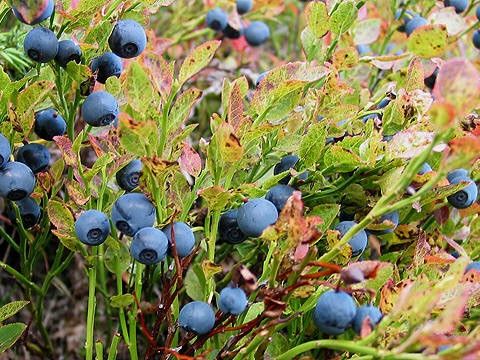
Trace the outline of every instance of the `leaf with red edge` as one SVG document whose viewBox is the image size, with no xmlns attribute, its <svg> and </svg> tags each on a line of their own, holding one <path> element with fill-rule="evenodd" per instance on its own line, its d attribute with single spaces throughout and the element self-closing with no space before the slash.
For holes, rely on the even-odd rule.
<svg viewBox="0 0 480 360">
<path fill-rule="evenodd" d="M 211 40 L 213 41 L 208 41 L 194 49 L 186 58 L 183 63 L 180 69 L 179 73 L 178 78 L 180 85 L 184 84 L 186 81 L 199 72 L 209 64 L 222 41 L 216 40 Z"/>
<path fill-rule="evenodd" d="M 202 168 L 202 164 L 201 159 L 198 153 L 188 144 L 184 142 L 182 152 L 178 161 L 180 166 L 180 169 L 193 176 L 196 177 L 200 174 Z"/>
<path fill-rule="evenodd" d="M 480 74 L 474 65 L 466 59 L 457 59 L 447 60 L 440 69 L 437 77 L 433 91 L 434 98 L 439 101 L 448 103 L 456 109 L 457 116 L 461 116 L 472 110 L 479 104 L 480 94 Z"/>
<path fill-rule="evenodd" d="M 351 264 L 341 270 L 341 279 L 347 284 L 351 284 L 360 282 L 366 279 L 374 279 L 381 268 L 389 265 L 380 261 L 359 261 Z"/>
<path fill-rule="evenodd" d="M 418 237 L 413 258 L 413 264 L 415 268 L 417 268 L 424 263 L 424 259 L 426 255 L 430 253 L 432 247 L 428 244 L 427 237 L 426 233 L 424 231 L 420 231 Z"/>
<path fill-rule="evenodd" d="M 72 143 L 68 137 L 66 136 L 55 136 L 54 139 L 55 142 L 61 151 L 64 160 L 66 165 L 76 168 L 78 167 L 78 161 L 77 157 L 73 151 L 72 147 Z"/>
<path fill-rule="evenodd" d="M 241 86 L 239 82 L 234 82 L 231 90 L 228 105 L 228 121 L 232 126 L 235 133 L 237 133 L 239 128 L 241 127 L 245 119 L 244 116 L 244 106 L 242 92 L 240 86 Z"/>
</svg>

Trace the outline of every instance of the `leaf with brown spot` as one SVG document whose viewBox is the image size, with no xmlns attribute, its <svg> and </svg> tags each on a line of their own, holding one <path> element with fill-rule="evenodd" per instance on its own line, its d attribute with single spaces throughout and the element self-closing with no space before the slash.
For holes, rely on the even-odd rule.
<svg viewBox="0 0 480 360">
<path fill-rule="evenodd" d="M 199 72 L 209 64 L 215 54 L 216 51 L 222 42 L 218 40 L 211 40 L 213 41 L 208 41 L 195 48 L 186 58 L 183 63 L 180 69 L 178 77 L 179 86 L 183 85 L 186 81 Z"/>
<path fill-rule="evenodd" d="M 202 197 L 206 202 L 209 210 L 218 211 L 224 209 L 226 205 L 230 199 L 232 195 L 226 190 L 220 186 L 211 186 L 204 189 L 199 190 L 198 195 Z"/>
<path fill-rule="evenodd" d="M 215 139 L 218 143 L 218 148 L 220 155 L 226 163 L 231 163 L 235 162 L 239 160 L 243 157 L 243 148 L 239 140 L 234 133 L 234 128 L 229 124 L 224 122 L 220 124 L 220 125 L 214 135 Z"/>
<path fill-rule="evenodd" d="M 414 58 L 410 63 L 407 70 L 407 76 L 405 86 L 405 90 L 408 92 L 418 89 L 424 89 L 424 72 L 422 64 L 419 58 Z"/>
<path fill-rule="evenodd" d="M 82 206 L 86 204 L 90 199 L 90 196 L 86 195 L 84 191 L 78 182 L 74 181 L 71 181 L 66 183 L 66 188 L 68 193 L 70 197 L 77 205 Z"/>
<path fill-rule="evenodd" d="M 76 155 L 73 151 L 72 147 L 72 143 L 68 137 L 66 136 L 55 136 L 54 139 L 55 142 L 61 151 L 65 164 L 74 168 L 78 168 L 78 160 Z"/>
<path fill-rule="evenodd" d="M 202 164 L 201 159 L 199 155 L 188 143 L 184 143 L 183 146 L 182 152 L 178 161 L 181 170 L 195 177 L 197 177 L 200 173 L 202 168 Z"/>
<path fill-rule="evenodd" d="M 244 121 L 244 109 L 243 98 L 239 82 L 234 82 L 231 90 L 228 105 L 228 123 L 231 124 L 234 133 L 237 133 L 239 128 L 241 127 Z"/>
</svg>

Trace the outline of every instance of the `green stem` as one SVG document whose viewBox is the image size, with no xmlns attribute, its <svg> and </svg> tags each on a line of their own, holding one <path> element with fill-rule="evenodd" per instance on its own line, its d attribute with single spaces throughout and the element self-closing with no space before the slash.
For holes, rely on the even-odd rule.
<svg viewBox="0 0 480 360">
<path fill-rule="evenodd" d="M 31 281 L 26 278 L 26 277 L 16 270 L 7 264 L 3 262 L 0 261 L 0 268 L 4 270 L 12 276 L 20 283 L 24 285 L 25 287 L 30 289 L 34 291 L 35 293 L 40 294 L 42 293 L 41 288 L 37 285 Z"/>
<path fill-rule="evenodd" d="M 18 253 L 20 252 L 20 248 L 18 244 L 13 240 L 11 236 L 6 233 L 4 228 L 2 227 L 0 227 L 0 235 L 3 239 L 7 241 L 10 246 Z"/>
<path fill-rule="evenodd" d="M 117 357 L 117 350 L 121 337 L 118 333 L 113 336 L 110 348 L 109 349 L 108 356 L 107 360 L 115 360 Z"/>
<path fill-rule="evenodd" d="M 93 246 L 92 250 L 93 262 L 90 267 L 88 271 L 89 290 L 88 297 L 87 322 L 87 332 L 85 345 L 86 351 L 86 360 L 93 360 L 94 334 L 94 329 L 96 301 L 96 297 L 95 293 L 96 289 L 97 262 L 98 248 Z"/>
</svg>

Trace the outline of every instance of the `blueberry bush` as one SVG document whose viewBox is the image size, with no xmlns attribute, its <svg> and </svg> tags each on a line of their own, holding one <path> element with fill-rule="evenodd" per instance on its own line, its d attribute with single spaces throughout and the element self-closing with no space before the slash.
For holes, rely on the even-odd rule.
<svg viewBox="0 0 480 360">
<path fill-rule="evenodd" d="M 478 359 L 480 355 L 480 206 L 477 182 L 480 178 L 480 0 L 332 0 L 320 1 L 276 0 L 0 0 L 0 358 L 11 359 L 376 359 Z"/>
</svg>

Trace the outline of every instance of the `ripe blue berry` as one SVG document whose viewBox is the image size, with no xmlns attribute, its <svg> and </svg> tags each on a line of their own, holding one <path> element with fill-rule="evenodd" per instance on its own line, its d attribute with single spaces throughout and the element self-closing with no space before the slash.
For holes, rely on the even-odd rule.
<svg viewBox="0 0 480 360">
<path fill-rule="evenodd" d="M 123 190 L 127 191 L 131 191 L 138 187 L 142 173 L 143 166 L 141 160 L 135 159 L 130 162 L 124 167 L 117 172 L 116 177 L 117 183 Z"/>
<path fill-rule="evenodd" d="M 23 146 L 18 149 L 15 155 L 15 160 L 24 164 L 28 166 L 32 171 L 35 174 L 42 172 L 47 171 L 50 165 L 51 158 L 49 150 L 43 145 L 36 143 L 31 143 Z"/>
<path fill-rule="evenodd" d="M 216 31 L 222 31 L 227 27 L 228 21 L 228 16 L 221 8 L 217 7 L 217 8 L 211 10 L 207 13 L 206 20 L 207 26 L 212 29 Z"/>
<path fill-rule="evenodd" d="M 382 109 L 386 107 L 391 101 L 391 99 L 387 97 L 386 97 L 382 99 L 377 106 L 378 109 Z"/>
<path fill-rule="evenodd" d="M 58 50 L 58 41 L 54 33 L 50 30 L 46 28 L 42 27 L 38 27 L 29 31 L 24 41 L 24 50 L 28 57 L 34 61 L 41 63 L 46 63 L 54 59 L 57 54 Z"/>
<path fill-rule="evenodd" d="M 11 153 L 11 149 L 9 140 L 2 134 L 0 134 L 0 168 L 4 166 L 9 160 Z"/>
<path fill-rule="evenodd" d="M 147 40 L 145 32 L 143 28 L 140 24 L 133 20 L 127 19 L 129 20 L 121 20 L 117 22 L 108 40 L 111 51 L 122 58 L 132 58 L 141 54 L 146 46 Z"/>
<path fill-rule="evenodd" d="M 106 214 L 102 212 L 95 210 L 89 210 L 82 213 L 78 218 L 75 223 L 75 232 L 79 240 L 86 245 L 95 246 L 102 244 L 107 238 L 110 233 L 110 224 Z"/>
<path fill-rule="evenodd" d="M 480 30 L 476 30 L 475 32 L 474 30 L 472 41 L 475 48 L 480 49 Z"/>
<path fill-rule="evenodd" d="M 65 68 L 70 61 L 73 61 L 80 64 L 81 60 L 82 52 L 80 48 L 76 43 L 71 40 L 63 40 L 58 42 L 58 50 L 57 54 L 55 58 L 56 63 L 60 65 L 61 67 Z"/>
<path fill-rule="evenodd" d="M 237 218 L 239 228 L 246 236 L 253 237 L 259 237 L 267 227 L 275 223 L 278 218 L 278 212 L 274 204 L 267 200 L 259 198 L 250 200 L 239 208 Z"/>
<path fill-rule="evenodd" d="M 349 244 L 352 249 L 352 256 L 358 256 L 362 254 L 366 247 L 368 242 L 368 238 L 366 233 L 364 230 L 360 230 L 350 239 Z M 339 231 L 341 237 L 345 235 L 353 226 L 357 225 L 357 223 L 353 221 L 342 221 L 334 228 Z"/>
<path fill-rule="evenodd" d="M 96 80 L 101 83 L 104 84 L 110 76 L 120 77 L 123 69 L 122 59 L 118 56 L 111 52 L 107 52 L 102 55 L 93 59 L 90 66 L 93 73 L 96 73 Z"/>
<path fill-rule="evenodd" d="M 447 175 L 447 180 L 451 183 L 454 179 L 458 177 L 463 178 L 468 178 L 469 176 L 469 171 L 466 169 L 461 168 L 449 172 Z"/>
<path fill-rule="evenodd" d="M 295 165 L 299 162 L 299 157 L 295 155 L 288 155 L 284 157 L 283 157 L 279 163 L 275 165 L 274 170 L 274 175 L 277 175 L 283 172 L 287 171 L 291 169 L 295 169 Z M 288 175 L 278 182 L 281 184 L 288 184 L 292 176 Z M 305 172 L 298 175 L 298 179 L 304 181 L 306 180 L 308 176 L 308 172 Z"/>
<path fill-rule="evenodd" d="M 178 321 L 180 326 L 187 331 L 189 331 L 199 335 L 207 334 L 212 330 L 215 324 L 215 315 L 210 305 L 204 302 L 198 301 L 195 301 L 185 304 L 180 311 Z"/>
<path fill-rule="evenodd" d="M 195 245 L 195 238 L 192 229 L 186 224 L 182 222 L 175 222 L 173 226 L 173 235 L 175 240 L 177 255 L 182 258 L 188 256 L 192 251 Z M 171 224 L 162 229 L 167 238 L 170 244 L 172 243 L 172 226 Z"/>
<path fill-rule="evenodd" d="M 459 14 L 465 11 L 468 6 L 468 0 L 444 0 L 444 6 L 447 7 L 454 7 L 456 13 Z"/>
<path fill-rule="evenodd" d="M 283 209 L 287 201 L 292 195 L 295 190 L 292 186 L 280 184 L 273 187 L 266 193 L 265 199 L 273 203 L 279 213 Z"/>
<path fill-rule="evenodd" d="M 368 230 L 371 232 L 378 235 L 382 235 L 386 234 L 393 233 L 394 229 L 398 226 L 399 222 L 399 214 L 397 211 L 393 211 L 395 212 L 388 213 L 381 216 L 379 220 L 379 223 L 383 223 L 384 221 L 388 221 L 392 223 L 393 227 L 388 229 L 380 230 Z"/>
<path fill-rule="evenodd" d="M 35 185 L 35 176 L 29 167 L 22 163 L 18 162 L 8 162 L 4 167 L 0 169 L 0 196 L 1 196 L 10 200 L 15 201 L 21 200 L 28 196 L 33 192 Z"/>
<path fill-rule="evenodd" d="M 395 15 L 395 19 L 398 20 L 403 20 L 403 24 L 400 26 L 399 26 L 397 30 L 400 32 L 405 32 L 406 30 L 405 28 L 407 23 L 414 17 L 416 16 L 414 13 L 408 10 L 407 9 L 404 13 L 401 9 L 400 9 L 396 11 Z M 402 13 L 402 11 L 403 12 L 403 16 Z"/>
<path fill-rule="evenodd" d="M 252 9 L 253 5 L 253 0 L 237 0 L 236 5 L 237 10 L 238 14 L 242 15 L 248 12 Z"/>
<path fill-rule="evenodd" d="M 158 263 L 163 260 L 166 256 L 168 248 L 168 240 L 163 232 L 153 227 L 147 227 L 138 231 L 133 237 L 130 248 L 130 252 L 133 258 L 143 264 L 148 265 L 153 265 Z"/>
<path fill-rule="evenodd" d="M 458 209 L 464 209 L 469 207 L 476 201 L 478 194 L 478 190 L 476 184 L 470 178 L 458 176 L 448 181 L 452 184 L 457 184 L 461 182 L 468 182 L 467 186 L 461 190 L 447 197 L 448 202 L 454 207 Z"/>
<path fill-rule="evenodd" d="M 474 261 L 467 265 L 465 272 L 467 272 L 471 270 L 479 271 L 480 273 L 480 262 L 478 261 Z"/>
<path fill-rule="evenodd" d="M 370 46 L 366 44 L 360 44 L 356 46 L 357 51 L 361 56 L 364 55 L 372 53 L 372 50 Z"/>
<path fill-rule="evenodd" d="M 220 293 L 218 306 L 223 313 L 227 314 L 238 315 L 246 309 L 248 302 L 245 292 L 241 288 L 227 287 L 222 289 Z"/>
<path fill-rule="evenodd" d="M 316 304 L 313 316 L 314 322 L 321 331 L 329 335 L 339 335 L 349 328 L 356 314 L 357 309 L 353 298 L 347 293 L 340 291 L 329 290 L 320 296 Z"/>
<path fill-rule="evenodd" d="M 418 172 L 419 175 L 423 175 L 429 172 L 433 171 L 431 167 L 428 163 L 424 163 Z"/>
<path fill-rule="evenodd" d="M 437 67 L 432 74 L 425 78 L 424 79 L 424 83 L 429 89 L 433 89 L 435 85 L 437 77 L 439 72 L 439 68 Z"/>
<path fill-rule="evenodd" d="M 39 23 L 45 20 L 50 17 L 53 13 L 55 6 L 55 0 L 44 0 L 42 3 L 42 8 L 35 9 L 34 14 L 35 17 L 31 20 L 29 16 L 23 16 L 26 14 L 21 14 L 25 11 L 23 9 L 19 11 L 19 9 L 15 7 L 11 8 L 16 18 L 23 23 L 30 25 L 34 25 Z M 26 10 L 30 12 L 31 9 Z"/>
<path fill-rule="evenodd" d="M 120 232 L 128 236 L 132 236 L 141 229 L 147 227 L 152 227 L 155 221 L 156 215 L 156 211 L 153 205 L 145 195 L 141 193 L 128 193 L 119 197 L 113 205 L 111 215 L 113 223 Z"/>
<path fill-rule="evenodd" d="M 119 107 L 116 99 L 110 93 L 103 91 L 99 91 L 91 94 L 87 97 L 82 106 L 82 116 L 86 123 L 92 126 L 97 127 L 109 125 L 116 120 L 119 113 Z"/>
<path fill-rule="evenodd" d="M 353 321 L 353 327 L 356 333 L 359 334 L 361 333 L 362 325 L 366 318 L 368 318 L 372 329 L 380 322 L 383 316 L 381 312 L 378 307 L 371 305 L 363 305 L 357 309 L 355 317 Z"/>
<path fill-rule="evenodd" d="M 223 31 L 224 36 L 227 38 L 232 39 L 236 39 L 240 38 L 243 34 L 243 28 L 241 28 L 237 29 L 232 26 L 229 24 L 227 24 L 227 25 Z"/>
<path fill-rule="evenodd" d="M 424 18 L 420 16 L 417 15 L 407 22 L 405 26 L 405 30 L 408 36 L 409 36 L 418 28 L 424 26 L 428 24 L 428 21 Z"/>
<path fill-rule="evenodd" d="M 237 219 L 238 213 L 238 209 L 233 209 L 226 212 L 220 217 L 219 226 L 219 236 L 222 242 L 226 242 L 232 244 L 237 244 L 241 243 L 245 241 L 247 237 L 243 233 L 238 226 Z"/>
<path fill-rule="evenodd" d="M 30 198 L 31 197 L 27 197 L 19 201 L 15 201 L 15 203 L 18 207 L 22 222 L 23 226 L 26 228 L 30 228 L 37 224 L 41 216 L 41 209 L 37 202 Z M 8 217 L 14 222 L 16 221 L 15 217 L 15 213 L 13 209 L 9 206 L 7 213 Z"/>
<path fill-rule="evenodd" d="M 247 42 L 250 46 L 255 46 L 253 47 L 259 46 L 266 42 L 270 36 L 270 30 L 268 26 L 264 22 L 258 21 L 253 21 L 245 30 L 245 38 Z"/>
<path fill-rule="evenodd" d="M 52 108 L 48 108 L 37 112 L 35 115 L 34 131 L 39 138 L 50 141 L 53 140 L 54 136 L 60 136 L 65 134 L 66 130 L 66 123 L 62 116 L 56 110 Z"/>
<path fill-rule="evenodd" d="M 479 5 L 476 9 L 476 12 L 475 12 L 477 20 L 480 21 L 480 7 Z"/>
<path fill-rule="evenodd" d="M 363 123 L 366 123 L 368 120 L 373 119 L 374 123 L 377 119 L 380 119 L 378 114 L 374 113 L 376 114 L 371 114 L 365 115 L 362 119 Z"/>
</svg>

